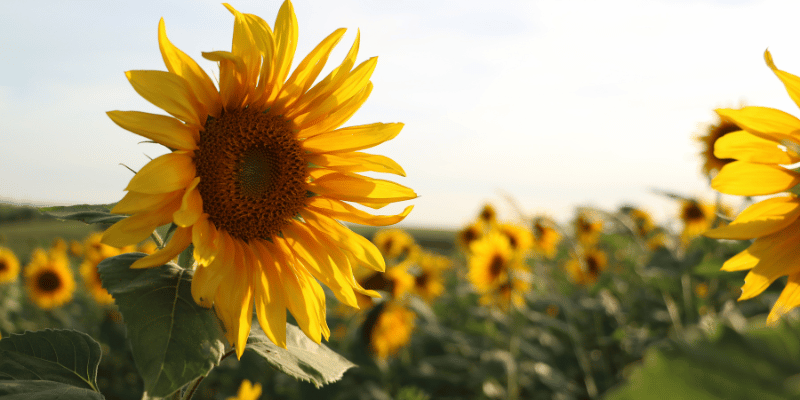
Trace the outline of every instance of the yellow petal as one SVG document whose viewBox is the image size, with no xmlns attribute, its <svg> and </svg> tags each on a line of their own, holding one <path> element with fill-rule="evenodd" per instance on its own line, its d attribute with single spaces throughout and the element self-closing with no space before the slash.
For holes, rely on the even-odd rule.
<svg viewBox="0 0 800 400">
<path fill-rule="evenodd" d="M 235 16 L 234 29 L 231 53 L 241 59 L 244 65 L 244 81 L 247 93 L 252 96 L 257 81 L 256 81 L 260 67 L 261 58 L 261 54 L 250 29 L 250 25 L 244 15 L 228 4 L 222 4 Z"/>
<path fill-rule="evenodd" d="M 127 71 L 126 76 L 137 93 L 153 104 L 186 123 L 199 127 L 203 126 L 207 116 L 205 108 L 195 97 L 194 93 L 185 79 L 173 73 L 162 71 L 139 70 L 137 71 Z"/>
<path fill-rule="evenodd" d="M 150 255 L 142 258 L 133 263 L 130 267 L 132 269 L 157 267 L 167 263 L 179 255 L 184 250 L 188 247 L 191 242 L 191 228 L 180 228 L 180 227 L 175 230 L 172 237 L 163 248 Z"/>
<path fill-rule="evenodd" d="M 294 121 L 299 130 L 298 134 L 298 138 L 308 138 L 338 128 L 350 119 L 354 114 L 364 103 L 368 98 L 373 88 L 372 83 L 368 83 L 368 85 L 360 92 L 344 102 L 339 106 L 323 117 L 313 120 L 306 120 L 302 116 L 295 119 Z"/>
<path fill-rule="evenodd" d="M 264 245 L 257 240 L 251 244 L 260 261 L 261 271 L 256 276 L 255 280 L 256 286 L 255 301 L 256 313 L 260 326 L 271 341 L 281 347 L 286 348 L 286 310 L 285 297 L 280 278 L 281 267 L 276 262 Z"/>
<path fill-rule="evenodd" d="M 760 242 L 757 240 L 748 248 L 727 260 L 722 266 L 721 270 L 731 272 L 751 269 L 758 264 L 759 258 L 755 257 L 751 252 L 751 249 L 757 253 L 759 253 L 758 247 L 765 247 L 765 242 Z"/>
<path fill-rule="evenodd" d="M 346 101 L 360 92 L 369 84 L 369 80 L 377 64 L 377 56 L 369 59 L 361 64 L 348 74 L 337 87 L 330 92 L 325 92 L 303 106 L 294 107 L 286 112 L 286 118 L 293 119 L 303 114 L 308 114 L 300 120 L 307 121 L 312 121 L 322 118 Z M 308 125 L 304 123 L 298 123 L 298 125 Z"/>
<path fill-rule="evenodd" d="M 182 190 L 175 190 L 177 191 L 154 194 L 149 194 L 134 192 L 129 192 L 112 208 L 111 213 L 118 214 L 131 214 L 148 211 L 159 208 L 164 204 L 172 201 L 177 198 L 181 198 Z"/>
<path fill-rule="evenodd" d="M 328 217 L 309 210 L 301 210 L 300 214 L 306 221 L 318 230 L 323 232 L 328 236 L 332 237 L 345 252 L 352 255 L 360 264 L 376 271 L 385 272 L 385 261 L 381 253 L 373 243 L 352 231 L 338 222 Z"/>
<path fill-rule="evenodd" d="M 346 203 L 333 199 L 326 198 L 321 196 L 314 196 L 308 200 L 308 208 L 332 218 L 348 222 L 374 226 L 385 226 L 394 224 L 403 220 L 412 210 L 413 206 L 406 207 L 402 213 L 397 215 L 376 216 L 358 209 Z"/>
<path fill-rule="evenodd" d="M 159 143 L 171 149 L 184 150 L 193 150 L 197 149 L 196 143 L 199 138 L 199 132 L 197 127 L 187 125 L 176 119 L 171 117 L 135 111 L 111 111 L 106 113 L 115 123 L 124 129 Z"/>
<path fill-rule="evenodd" d="M 734 159 L 753 163 L 770 164 L 792 164 L 800 161 L 800 158 L 792 156 L 778 147 L 778 142 L 771 140 L 767 140 L 744 131 L 735 131 L 727 134 L 716 140 L 714 147 L 714 154 L 717 158 L 724 159 Z"/>
<path fill-rule="evenodd" d="M 217 290 L 225 274 L 232 270 L 235 250 L 232 239 L 223 231 L 219 231 L 217 252 L 213 261 L 206 266 L 200 266 L 195 269 L 195 274 L 192 283 L 191 289 L 194 300 L 197 304 L 207 308 L 211 308 L 214 302 Z"/>
<path fill-rule="evenodd" d="M 208 214 L 202 214 L 192 227 L 192 241 L 194 245 L 193 255 L 198 264 L 202 266 L 206 266 L 212 263 L 217 255 L 218 249 L 222 247 L 218 238 L 219 234 L 215 227 L 208 219 Z"/>
<path fill-rule="evenodd" d="M 218 92 L 213 82 L 206 73 L 194 60 L 172 44 L 167 37 L 165 27 L 164 19 L 162 18 L 159 23 L 159 30 L 158 35 L 161 54 L 168 71 L 184 78 L 194 94 L 198 102 L 202 104 L 209 114 L 217 118 L 220 116 L 221 104 Z"/>
<path fill-rule="evenodd" d="M 155 194 L 171 192 L 180 189 L 185 189 L 192 181 L 195 177 L 196 173 L 196 169 L 192 157 L 185 153 L 180 151 L 166 154 L 158 157 L 148 163 L 137 172 L 131 180 L 125 190 L 148 194 Z"/>
<path fill-rule="evenodd" d="M 243 60 L 239 57 L 229 52 L 223 51 L 216 51 L 212 52 L 202 52 L 203 57 L 211 61 L 219 62 L 220 74 L 219 82 L 220 88 L 220 92 L 223 108 L 230 111 L 241 108 L 245 102 L 248 94 L 248 87 L 246 66 Z"/>
<path fill-rule="evenodd" d="M 780 296 L 773 307 L 767 318 L 766 324 L 771 325 L 776 324 L 778 320 L 792 309 L 800 305 L 800 272 L 789 276 L 786 287 L 782 291 Z"/>
<path fill-rule="evenodd" d="M 343 272 L 335 265 L 333 260 L 329 255 L 319 251 L 321 246 L 310 231 L 300 222 L 292 221 L 291 226 L 282 230 L 286 242 L 296 257 L 313 277 L 330 288 L 338 300 L 353 307 L 357 307 L 357 301 L 352 288 Z"/>
<path fill-rule="evenodd" d="M 747 250 L 753 257 L 758 259 L 758 263 L 745 278 L 745 283 L 742 289 L 742 294 L 739 300 L 749 299 L 761 293 L 776 279 L 781 276 L 795 274 L 800 270 L 800 260 L 797 256 L 797 243 L 800 238 L 800 220 L 794 222 L 785 229 L 758 239 Z"/>
<path fill-rule="evenodd" d="M 375 123 L 373 124 L 343 128 L 338 130 L 317 135 L 300 142 L 305 149 L 313 153 L 328 153 L 349 152 L 373 147 L 379 144 L 392 139 L 398 135 L 404 124 L 400 123 Z"/>
<path fill-rule="evenodd" d="M 800 106 L 800 78 L 790 73 L 781 70 L 776 67 L 770 53 L 767 49 L 764 54 L 765 61 L 770 68 L 783 83 L 788 93 L 796 105 Z"/>
<path fill-rule="evenodd" d="M 738 110 L 730 109 L 717 109 L 716 112 L 723 118 L 729 119 L 735 124 L 748 132 L 768 140 L 792 140 L 796 142 L 800 142 L 800 136 L 794 132 L 800 130 L 800 120 L 789 114 L 776 109 L 764 107 L 746 107 Z"/>
<path fill-rule="evenodd" d="M 789 190 L 800 182 L 800 175 L 784 168 L 738 161 L 734 161 L 725 165 L 712 181 L 712 188 L 727 194 L 751 196 L 773 194 Z"/>
<path fill-rule="evenodd" d="M 251 328 L 252 318 L 253 297 L 254 291 L 251 268 L 252 257 L 247 254 L 243 244 L 240 240 L 233 238 L 234 252 L 225 256 L 234 259 L 230 269 L 225 272 L 215 294 L 214 309 L 226 328 L 226 338 L 235 347 L 237 358 L 241 358 L 246 340 Z"/>
<path fill-rule="evenodd" d="M 200 181 L 200 177 L 195 177 L 186 190 L 182 200 L 180 208 L 173 213 L 174 222 L 181 227 L 188 227 L 194 224 L 200 217 L 203 213 L 203 204 L 201 196 L 197 186 Z"/>
<path fill-rule="evenodd" d="M 121 248 L 125 246 L 138 243 L 146 239 L 153 233 L 154 229 L 160 226 L 171 222 L 171 214 L 180 204 L 177 197 L 171 201 L 163 204 L 160 207 L 149 212 L 141 212 L 117 222 L 106 230 L 103 234 L 102 243 L 114 247 Z"/>
<path fill-rule="evenodd" d="M 275 35 L 276 48 L 274 68 L 270 81 L 274 83 L 273 96 L 277 96 L 290 71 L 296 48 L 298 37 L 298 26 L 296 16 L 291 2 L 285 1 L 280 8 L 276 18 L 274 35 Z M 274 101 L 274 97 L 268 100 Z"/>
<path fill-rule="evenodd" d="M 724 239 L 751 239 L 768 235 L 783 229 L 797 219 L 800 214 L 800 201 L 794 196 L 783 196 L 767 199 L 749 206 L 729 225 L 706 231 L 704 235 L 711 238 Z"/>
<path fill-rule="evenodd" d="M 402 176 L 406 176 L 405 172 L 400 165 L 393 160 L 385 156 L 356 152 L 347 152 L 349 153 L 326 154 L 310 154 L 305 157 L 309 163 L 341 172 L 363 172 L 368 171 L 390 173 Z"/>
<path fill-rule="evenodd" d="M 356 202 L 372 208 L 380 208 L 387 204 L 416 198 L 417 196 L 411 189 L 390 181 L 370 178 L 355 174 L 334 172 L 320 177 L 309 184 L 309 190 L 315 193 L 340 200 Z"/>
</svg>

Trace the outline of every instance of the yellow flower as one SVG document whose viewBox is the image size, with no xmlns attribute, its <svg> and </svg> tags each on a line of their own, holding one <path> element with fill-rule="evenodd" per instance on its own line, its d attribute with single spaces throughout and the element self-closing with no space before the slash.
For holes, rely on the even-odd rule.
<svg viewBox="0 0 800 400">
<path fill-rule="evenodd" d="M 356 269 L 355 276 L 358 284 L 370 293 L 356 293 L 357 304 L 359 309 L 367 309 L 371 308 L 373 304 L 372 297 L 379 297 L 375 291 L 382 291 L 389 294 L 391 298 L 397 299 L 401 298 L 414 287 L 414 277 L 407 272 L 405 266 L 394 266 L 386 269 L 385 273 L 381 273 L 362 267 Z"/>
<path fill-rule="evenodd" d="M 621 213 L 629 218 L 634 225 L 633 227 L 636 234 L 642 238 L 646 238 L 655 228 L 655 225 L 650 214 L 638 208 L 631 206 L 625 206 L 620 209 Z"/>
<path fill-rule="evenodd" d="M 426 252 L 423 252 L 420 256 L 417 263 L 418 267 L 418 271 L 414 276 L 414 286 L 413 291 L 427 302 L 431 302 L 444 291 L 444 287 L 442 273 L 443 270 L 450 267 L 451 263 L 450 259 L 446 257 Z"/>
<path fill-rule="evenodd" d="M 15 281 L 19 273 L 20 267 L 19 261 L 15 254 L 9 249 L 4 247 L 0 247 L 0 283 L 5 283 Z"/>
<path fill-rule="evenodd" d="M 731 158 L 720 158 L 714 155 L 714 144 L 722 137 L 733 132 L 740 131 L 740 127 L 726 118 L 720 118 L 717 122 L 708 126 L 705 134 L 696 138 L 702 147 L 700 156 L 703 163 L 702 167 L 702 171 L 707 177 L 711 178 L 725 165 L 735 160 Z"/>
<path fill-rule="evenodd" d="M 97 303 L 104 305 L 113 303 L 114 299 L 113 298 L 102 285 L 97 266 L 102 259 L 96 258 L 85 258 L 80 266 L 80 272 L 85 286 Z"/>
<path fill-rule="evenodd" d="M 509 276 L 508 280 L 500 285 L 494 290 L 483 294 L 479 299 L 479 304 L 486 306 L 495 306 L 504 311 L 508 311 L 511 306 L 522 307 L 524 304 L 524 295 L 530 288 L 530 283 L 517 277 Z"/>
<path fill-rule="evenodd" d="M 107 245 L 101 242 L 103 235 L 101 232 L 96 232 L 91 234 L 85 239 L 84 246 L 84 257 L 87 259 L 96 259 L 101 260 L 124 253 L 133 251 L 135 247 L 132 245 L 125 246 L 121 249 Z"/>
<path fill-rule="evenodd" d="M 75 240 L 71 240 L 69 246 L 69 253 L 74 256 L 79 257 L 83 256 L 84 250 L 83 245 L 79 242 Z"/>
<path fill-rule="evenodd" d="M 52 252 L 57 252 L 62 253 L 66 255 L 68 248 L 66 241 L 62 238 L 58 237 L 53 240 L 50 250 Z"/>
<path fill-rule="evenodd" d="M 561 235 L 555 227 L 555 225 L 549 218 L 543 217 L 537 217 L 533 223 L 534 251 L 543 255 L 547 258 L 551 259 L 555 256 L 558 249 L 558 245 L 561 240 Z"/>
<path fill-rule="evenodd" d="M 168 71 L 127 71 L 127 76 L 134 90 L 173 117 L 130 111 L 112 111 L 107 114 L 120 126 L 174 150 L 155 159 L 139 170 L 127 187 L 127 194 L 111 212 L 133 215 L 113 225 L 104 233 L 103 242 L 116 247 L 141 242 L 159 225 L 174 223 L 179 227 L 164 248 L 135 262 L 130 268 L 147 268 L 164 264 L 192 244 L 197 265 L 192 283 L 192 293 L 197 304 L 214 308 L 226 328 L 227 338 L 241 357 L 251 326 L 251 315 L 254 305 L 260 326 L 274 343 L 285 347 L 286 308 L 292 313 L 304 333 L 317 343 L 331 334 L 325 319 L 325 297 L 320 282 L 330 287 L 339 300 L 356 308 L 355 292 L 368 293 L 353 278 L 352 267 L 363 264 L 379 272 L 386 268 L 380 252 L 367 240 L 351 231 L 337 220 L 379 226 L 394 224 L 411 212 L 411 205 L 398 215 L 375 216 L 353 206 L 350 202 L 373 208 L 417 197 L 413 190 L 390 181 L 370 178 L 358 173 L 366 171 L 406 174 L 398 164 L 387 157 L 359 152 L 396 137 L 403 123 L 380 123 L 340 128 L 366 100 L 373 87 L 369 80 L 378 59 L 372 58 L 354 67 L 359 44 L 358 35 L 344 61 L 314 85 L 332 50 L 346 30 L 340 28 L 323 40 L 289 75 L 299 34 L 292 5 L 288 0 L 281 6 L 273 29 L 260 17 L 240 12 L 225 4 L 235 18 L 231 51 L 205 52 L 202 56 L 219 64 L 219 90 L 197 63 L 167 40 L 163 19 L 159 25 L 159 46 Z"/>
<path fill-rule="evenodd" d="M 483 228 L 480 223 L 474 223 L 469 225 L 461 230 L 456 234 L 456 241 L 459 247 L 464 251 L 468 252 L 470 247 L 473 242 L 479 239 L 483 236 Z"/>
<path fill-rule="evenodd" d="M 513 250 L 517 251 L 523 254 L 532 248 L 533 244 L 533 235 L 529 229 L 521 226 L 504 223 L 497 225 L 496 229 L 508 238 L 509 244 Z"/>
<path fill-rule="evenodd" d="M 471 244 L 471 253 L 468 261 L 469 269 L 467 277 L 480 294 L 484 294 L 495 290 L 509 281 L 511 275 L 515 274 L 524 269 L 521 257 L 514 250 L 509 243 L 508 238 L 497 231 L 490 231 L 485 237 Z"/>
<path fill-rule="evenodd" d="M 800 119 L 776 109 L 761 107 L 746 107 L 738 110 L 720 108 L 716 113 L 741 127 L 743 131 L 729 134 L 718 141 L 715 147 L 715 156 L 722 158 L 732 158 L 736 160 L 724 166 L 712 181 L 712 188 L 727 194 L 750 196 L 766 195 L 789 192 L 786 196 L 776 196 L 751 205 L 737 216 L 729 225 L 711 230 L 705 233 L 707 237 L 742 240 L 756 239 L 749 247 L 724 263 L 722 270 L 727 271 L 749 270 L 739 300 L 751 299 L 761 293 L 780 276 L 788 276 L 788 282 L 767 318 L 767 323 L 775 323 L 781 316 L 800 304 L 800 260 L 797 256 L 800 243 L 800 200 L 797 196 L 797 186 L 800 181 L 800 173 L 782 166 L 799 163 L 798 149 L 800 144 Z M 796 104 L 800 104 L 800 78 L 777 68 L 773 62 L 769 52 L 765 52 L 765 61 L 781 81 Z"/>
<path fill-rule="evenodd" d="M 369 344 L 369 348 L 378 359 L 385 360 L 390 356 L 395 354 L 409 343 L 415 326 L 415 321 L 416 315 L 410 310 L 395 302 L 388 301 L 381 304 L 382 308 L 376 315 L 374 320 L 367 319 L 364 324 L 364 334 Z"/>
<path fill-rule="evenodd" d="M 681 241 L 685 244 L 703 233 L 710 228 L 715 219 L 715 206 L 706 202 L 693 199 L 681 200 L 680 219 L 683 223 L 683 229 L 681 235 Z M 730 212 L 724 208 L 719 211 L 726 215 Z"/>
<path fill-rule="evenodd" d="M 262 388 L 259 382 L 253 385 L 250 381 L 245 379 L 241 383 L 236 397 L 228 397 L 227 400 L 258 400 L 262 392 Z"/>
<path fill-rule="evenodd" d="M 492 225 L 496 220 L 497 216 L 497 212 L 493 206 L 489 204 L 485 204 L 482 208 L 478 216 L 478 221 L 486 225 Z"/>
<path fill-rule="evenodd" d="M 567 262 L 566 267 L 570 280 L 577 285 L 586 286 L 590 285 L 596 282 L 599 276 L 607 268 L 607 257 L 605 253 L 599 250 L 592 249 L 586 251 L 580 256 L 575 255 Z"/>
<path fill-rule="evenodd" d="M 392 259 L 397 259 L 402 256 L 408 258 L 411 254 L 415 244 L 413 237 L 402 229 L 382 229 L 377 231 L 373 237 L 372 241 L 387 260 Z"/>
<path fill-rule="evenodd" d="M 603 230 L 603 220 L 588 212 L 579 212 L 574 221 L 573 222 L 575 233 L 578 242 L 586 246 L 590 246 L 597 243 Z"/>
<path fill-rule="evenodd" d="M 47 253 L 42 249 L 35 249 L 30 262 L 25 269 L 26 286 L 31 300 L 41 309 L 50 309 L 61 306 L 71 300 L 76 286 L 75 281 L 66 256 L 58 252 Z"/>
</svg>

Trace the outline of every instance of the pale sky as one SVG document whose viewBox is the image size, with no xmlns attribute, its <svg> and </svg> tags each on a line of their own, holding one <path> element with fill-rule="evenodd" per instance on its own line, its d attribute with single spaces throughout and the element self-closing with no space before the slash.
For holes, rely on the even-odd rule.
<svg viewBox="0 0 800 400">
<path fill-rule="evenodd" d="M 372 95 L 348 125 L 378 122 L 405 122 L 400 136 L 369 151 L 393 158 L 405 168 L 408 177 L 385 176 L 410 187 L 420 195 L 404 226 L 460 227 L 473 218 L 484 202 L 495 202 L 504 218 L 514 217 L 502 196 L 510 194 L 527 213 L 545 212 L 564 221 L 578 205 L 613 209 L 628 202 L 642 207 L 663 221 L 676 213 L 677 205 L 650 192 L 653 188 L 712 199 L 714 195 L 700 171 L 699 148 L 693 138 L 706 123 L 714 121 L 713 108 L 745 104 L 774 107 L 799 115 L 782 85 L 763 61 L 763 51 L 769 47 L 779 68 L 800 75 L 800 38 L 796 23 L 800 2 L 788 1 L 592 1 L 302 1 L 294 1 L 300 32 L 296 63 L 333 30 L 343 26 L 349 30 L 328 62 L 331 69 L 342 59 L 360 27 L 361 35 L 360 61 L 379 56 Z M 165 151 L 155 144 L 136 144 L 144 139 L 117 127 L 104 113 L 110 110 L 135 110 L 164 113 L 140 97 L 127 82 L 123 71 L 138 69 L 165 70 L 157 44 L 157 22 L 164 17 L 170 40 L 216 76 L 216 66 L 200 57 L 200 51 L 230 50 L 233 17 L 219 2 L 205 1 L 83 1 L 4 2 L 0 7 L 0 199 L 20 203 L 57 204 L 118 202 L 132 174 L 119 163 L 137 169 Z M 273 24 L 280 1 L 230 1 L 237 10 L 258 15 Z M 400 211 L 406 204 L 386 208 L 387 213 Z"/>
</svg>

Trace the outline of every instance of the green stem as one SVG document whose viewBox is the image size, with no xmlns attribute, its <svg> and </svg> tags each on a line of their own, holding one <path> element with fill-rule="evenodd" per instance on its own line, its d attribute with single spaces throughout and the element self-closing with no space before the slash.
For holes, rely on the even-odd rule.
<svg viewBox="0 0 800 400">
<path fill-rule="evenodd" d="M 199 376 L 192 381 L 187 385 L 188 389 L 184 393 L 183 397 L 180 396 L 180 391 L 178 391 L 171 397 L 175 400 L 190 400 L 196 391 L 204 377 L 205 376 Z M 235 354 L 235 350 L 231 348 L 231 350 L 225 353 L 220 359 L 220 363 L 226 358 L 231 355 Z"/>
</svg>

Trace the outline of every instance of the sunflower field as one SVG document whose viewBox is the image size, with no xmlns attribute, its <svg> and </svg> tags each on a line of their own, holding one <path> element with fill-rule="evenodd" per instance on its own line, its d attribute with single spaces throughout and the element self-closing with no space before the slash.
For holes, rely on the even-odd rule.
<svg viewBox="0 0 800 400">
<path fill-rule="evenodd" d="M 232 49 L 201 53 L 219 67 L 210 74 L 169 40 L 163 18 L 158 25 L 158 48 L 167 70 L 134 70 L 124 73 L 135 92 L 164 113 L 112 110 L 107 116 L 121 128 L 169 150 L 134 172 L 119 202 L 38 208 L 0 204 L 0 399 L 339 399 L 343 400 L 510 399 L 800 399 L 800 318 L 793 310 L 800 302 L 797 232 L 800 227 L 800 119 L 766 106 L 716 110 L 718 117 L 698 139 L 703 173 L 718 196 L 712 200 L 658 190 L 674 207 L 669 220 L 661 223 L 636 203 L 613 208 L 577 207 L 565 222 L 546 214 L 528 215 L 509 195 L 504 201 L 515 213 L 501 217 L 498 204 L 475 204 L 472 221 L 453 231 L 396 226 L 412 211 L 417 192 L 397 182 L 373 177 L 377 173 L 405 177 L 404 168 L 387 156 L 363 152 L 398 136 L 403 123 L 347 124 L 371 94 L 376 57 L 357 63 L 360 32 L 342 61 L 323 77 L 322 71 L 345 29 L 335 30 L 295 64 L 298 23 L 291 1 L 285 0 L 273 24 L 224 4 L 234 19 Z M 800 105 L 800 78 L 777 68 L 768 50 L 764 61 Z M 372 214 L 387 205 L 404 207 L 398 215 Z M 739 196 L 734 203 L 721 195 Z"/>
</svg>

